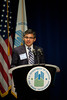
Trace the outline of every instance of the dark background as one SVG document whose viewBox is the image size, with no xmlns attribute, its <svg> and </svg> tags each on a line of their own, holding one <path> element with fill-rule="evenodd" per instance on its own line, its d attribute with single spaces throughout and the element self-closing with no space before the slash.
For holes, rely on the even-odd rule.
<svg viewBox="0 0 67 100">
<path fill-rule="evenodd" d="M 54 84 L 55 85 L 54 88 L 51 88 L 51 100 L 63 100 L 65 97 L 67 100 L 67 91 L 66 93 L 67 87 L 67 76 L 66 78 L 67 74 L 67 5 L 65 0 L 48 0 L 50 1 L 46 0 L 26 0 L 26 6 L 27 16 L 28 26 L 29 28 L 33 28 L 36 31 L 37 35 L 37 40 L 36 44 L 42 47 L 43 47 L 45 55 L 45 62 L 49 64 L 53 64 L 58 66 L 61 70 L 61 72 L 60 73 L 56 73 L 56 76 Z"/>
<path fill-rule="evenodd" d="M 31 28 L 36 31 L 37 39 L 36 43 L 34 43 L 42 47 L 43 47 L 44 51 L 45 61 L 47 64 L 52 64 L 57 65 L 60 69 L 61 70 L 60 73 L 56 73 L 55 81 L 54 83 L 54 87 L 52 87 L 50 91 L 51 95 L 51 99 L 49 100 L 63 100 L 65 98 L 67 100 L 67 4 L 65 0 L 60 0 L 62 1 L 58 0 L 25 0 L 26 4 L 26 10 L 27 18 L 28 28 Z M 13 35 L 15 34 L 15 30 L 16 20 L 18 4 L 18 0 L 11 0 L 11 5 L 13 13 L 13 23 L 14 21 L 13 25 L 14 29 L 13 31 Z"/>
</svg>

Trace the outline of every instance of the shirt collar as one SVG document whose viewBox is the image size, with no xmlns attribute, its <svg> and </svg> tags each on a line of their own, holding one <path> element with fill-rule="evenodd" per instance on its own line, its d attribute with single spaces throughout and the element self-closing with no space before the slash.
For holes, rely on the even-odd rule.
<svg viewBox="0 0 67 100">
<path fill-rule="evenodd" d="M 31 50 L 33 50 L 33 44 L 30 46 Z M 25 43 L 26 50 L 28 47 Z"/>
</svg>

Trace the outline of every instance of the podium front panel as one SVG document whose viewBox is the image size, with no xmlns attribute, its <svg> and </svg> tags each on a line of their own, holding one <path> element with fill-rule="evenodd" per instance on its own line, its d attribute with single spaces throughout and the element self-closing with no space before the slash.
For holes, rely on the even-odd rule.
<svg viewBox="0 0 67 100">
<path fill-rule="evenodd" d="M 25 100 L 30 99 L 28 100 L 33 100 L 33 98 L 37 100 L 39 100 L 45 97 L 46 98 L 48 98 L 49 93 L 49 89 L 50 85 L 54 84 L 53 83 L 54 77 L 56 70 L 56 69 L 51 67 L 47 67 L 43 65 L 31 65 L 33 66 L 28 66 L 20 68 L 13 70 L 13 73 L 12 71 L 15 86 L 17 92 L 18 98 L 18 100 Z M 39 67 L 37 66 L 41 66 L 45 68 L 50 72 L 51 76 L 51 83 L 47 88 L 42 91 L 36 91 L 29 87 L 29 86 L 27 82 L 27 76 L 30 70 L 36 67 Z"/>
</svg>

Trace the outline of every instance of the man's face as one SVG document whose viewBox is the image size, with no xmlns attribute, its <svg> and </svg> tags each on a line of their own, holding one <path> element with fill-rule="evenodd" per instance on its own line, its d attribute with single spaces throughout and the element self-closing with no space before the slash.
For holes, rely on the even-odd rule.
<svg viewBox="0 0 67 100">
<path fill-rule="evenodd" d="M 24 41 L 27 46 L 31 46 L 36 40 L 36 37 L 35 39 L 33 34 L 26 34 L 24 37 Z"/>
</svg>

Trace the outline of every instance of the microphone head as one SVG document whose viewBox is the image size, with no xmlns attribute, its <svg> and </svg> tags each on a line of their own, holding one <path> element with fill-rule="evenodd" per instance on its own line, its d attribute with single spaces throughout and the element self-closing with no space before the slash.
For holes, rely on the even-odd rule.
<svg viewBox="0 0 67 100">
<path fill-rule="evenodd" d="M 43 55 L 42 50 L 39 48 L 37 51 L 42 55 Z"/>
<path fill-rule="evenodd" d="M 32 51 L 35 56 L 36 54 L 36 52 L 34 48 Z"/>
<path fill-rule="evenodd" d="M 35 52 L 35 49 L 33 49 L 32 52 Z"/>
<path fill-rule="evenodd" d="M 41 51 L 40 47 L 37 51 L 41 52 Z"/>
</svg>

